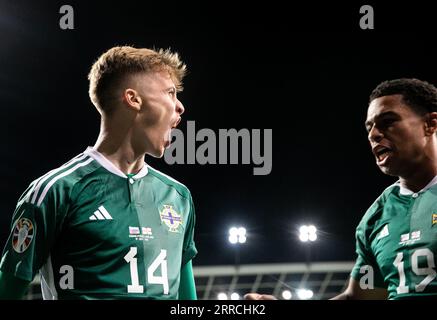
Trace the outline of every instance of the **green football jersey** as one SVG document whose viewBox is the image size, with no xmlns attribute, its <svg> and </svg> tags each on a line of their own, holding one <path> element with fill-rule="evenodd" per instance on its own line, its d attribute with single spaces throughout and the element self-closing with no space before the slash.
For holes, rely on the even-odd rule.
<svg viewBox="0 0 437 320">
<path fill-rule="evenodd" d="M 178 299 L 181 267 L 195 256 L 197 252 L 193 238 L 195 219 L 193 202 L 189 190 L 180 183 L 147 165 L 134 176 L 127 176 L 102 155 L 91 147 L 69 162 L 32 182 L 19 200 L 13 216 L 11 232 L 3 252 L 0 269 L 30 282 L 40 270 L 42 291 L 45 299 Z"/>
<path fill-rule="evenodd" d="M 374 287 L 387 288 L 390 299 L 395 299 L 429 297 L 437 294 L 436 264 L 437 248 L 437 176 L 420 192 L 414 193 L 397 183 L 387 188 L 368 210 L 357 227 L 356 234 L 357 243 L 356 248 L 358 257 L 351 276 L 358 281 L 363 280 L 365 276 L 371 275 L 368 271 L 373 270 Z"/>
</svg>

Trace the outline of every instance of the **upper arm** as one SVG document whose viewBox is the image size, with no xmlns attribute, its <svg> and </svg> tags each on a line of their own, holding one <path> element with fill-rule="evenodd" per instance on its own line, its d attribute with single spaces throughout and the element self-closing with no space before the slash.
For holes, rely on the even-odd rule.
<svg viewBox="0 0 437 320">
<path fill-rule="evenodd" d="M 356 230 L 356 248 L 357 258 L 351 274 L 347 288 L 343 293 L 333 298 L 336 299 L 370 299 L 372 300 L 387 299 L 388 295 L 385 282 L 372 248 L 369 238 L 369 234 L 373 229 L 373 225 L 368 223 L 368 219 L 363 218 Z M 367 212 L 365 218 L 368 214 Z"/>
<path fill-rule="evenodd" d="M 181 267 L 181 273 L 180 280 L 179 295 L 179 299 L 182 300 L 197 300 L 197 295 L 195 285 L 194 277 L 192 268 L 192 264 L 191 260 Z"/>
<path fill-rule="evenodd" d="M 353 288 L 360 289 L 359 282 L 363 282 L 365 286 L 373 288 L 386 288 L 385 278 L 381 271 L 370 240 L 369 238 L 374 229 L 374 225 L 367 223 L 368 219 L 363 219 L 356 229 L 356 251 L 357 257 L 351 273 L 351 279 L 348 284 Z"/>
<path fill-rule="evenodd" d="M 26 281 L 32 281 L 35 275 L 41 267 L 46 261 L 55 238 L 58 209 L 57 201 L 59 197 L 49 191 L 43 200 L 39 204 L 38 197 L 32 196 L 37 191 L 30 187 L 19 200 L 14 212 L 12 219 L 9 236 L 3 250 L 0 266 L 0 270 L 4 272 Z"/>
<path fill-rule="evenodd" d="M 192 266 L 192 259 L 196 256 L 197 252 L 194 240 L 195 216 L 195 211 L 193 201 L 190 193 L 189 196 L 189 208 L 190 206 L 184 237 L 182 252 L 179 292 L 178 297 L 182 300 L 196 300 L 197 296 Z"/>
<path fill-rule="evenodd" d="M 331 299 L 336 300 L 344 299 L 349 300 L 386 300 L 388 296 L 387 290 L 383 288 L 366 288 L 368 289 L 361 288 L 359 281 L 351 277 L 350 277 L 348 285 L 345 291 L 341 294 Z"/>
<path fill-rule="evenodd" d="M 18 299 L 22 298 L 30 283 L 30 281 L 23 280 L 14 276 L 11 274 L 0 271 L 0 299 Z"/>
<path fill-rule="evenodd" d="M 186 228 L 184 236 L 183 246 L 182 259 L 182 266 L 184 266 L 192 259 L 197 255 L 197 249 L 195 245 L 194 237 L 195 223 L 196 219 L 194 206 L 191 195 L 190 193 L 189 198 L 189 207 L 190 205 L 189 214 L 187 220 Z"/>
</svg>

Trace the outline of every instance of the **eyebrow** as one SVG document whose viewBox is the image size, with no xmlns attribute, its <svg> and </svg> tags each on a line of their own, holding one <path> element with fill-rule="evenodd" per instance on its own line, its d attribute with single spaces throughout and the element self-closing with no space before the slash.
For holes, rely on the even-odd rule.
<svg viewBox="0 0 437 320">
<path fill-rule="evenodd" d="M 172 85 L 174 86 L 170 86 L 166 87 L 165 92 L 167 92 L 171 90 L 174 90 L 176 93 L 179 92 L 176 86 Z"/>
<path fill-rule="evenodd" d="M 379 119 L 392 116 L 398 118 L 399 116 L 398 114 L 392 111 L 388 111 L 377 115 L 376 116 L 374 119 Z M 368 120 L 365 123 L 365 127 L 367 128 L 369 126 L 374 123 L 374 121 Z"/>
</svg>

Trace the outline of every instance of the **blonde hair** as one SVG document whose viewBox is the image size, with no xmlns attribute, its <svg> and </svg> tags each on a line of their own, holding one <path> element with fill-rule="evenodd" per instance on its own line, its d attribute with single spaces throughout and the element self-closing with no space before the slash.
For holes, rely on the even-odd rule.
<svg viewBox="0 0 437 320">
<path fill-rule="evenodd" d="M 110 49 L 101 55 L 93 65 L 88 75 L 89 85 L 89 95 L 91 100 L 100 113 L 104 112 L 108 113 L 112 111 L 113 103 L 111 103 L 114 97 L 111 93 L 121 85 L 123 80 L 128 76 L 142 73 L 168 71 L 178 91 L 182 91 L 182 80 L 186 73 L 186 66 L 180 59 L 178 53 L 162 49 L 155 50 L 144 48 L 136 48 L 129 46 L 118 46 Z"/>
</svg>

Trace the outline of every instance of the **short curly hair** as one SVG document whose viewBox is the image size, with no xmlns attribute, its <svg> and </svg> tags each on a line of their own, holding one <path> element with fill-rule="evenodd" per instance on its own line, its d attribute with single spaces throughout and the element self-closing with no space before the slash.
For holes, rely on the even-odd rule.
<svg viewBox="0 0 437 320">
<path fill-rule="evenodd" d="M 108 114 L 112 111 L 113 105 L 112 101 L 114 98 L 113 93 L 126 77 L 126 76 L 157 71 L 168 71 L 178 91 L 182 91 L 182 81 L 186 73 L 186 66 L 180 59 L 178 53 L 171 52 L 170 49 L 161 49 L 155 50 L 144 48 L 136 48 L 129 46 L 118 46 L 110 49 L 101 55 L 93 65 L 88 75 L 89 85 L 89 95 L 92 102 L 100 113 L 104 112 Z"/>
<path fill-rule="evenodd" d="M 417 114 L 422 115 L 432 112 L 437 112 L 437 90 L 435 86 L 427 82 L 413 78 L 401 78 L 399 79 L 389 80 L 381 83 L 371 92 L 369 99 L 369 103 L 375 99 L 384 96 L 400 94 L 402 97 L 403 102 L 412 108 Z"/>
</svg>

